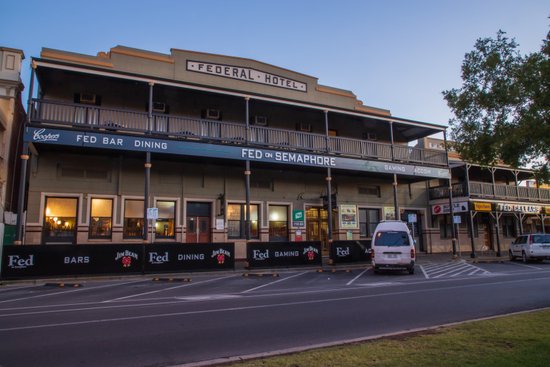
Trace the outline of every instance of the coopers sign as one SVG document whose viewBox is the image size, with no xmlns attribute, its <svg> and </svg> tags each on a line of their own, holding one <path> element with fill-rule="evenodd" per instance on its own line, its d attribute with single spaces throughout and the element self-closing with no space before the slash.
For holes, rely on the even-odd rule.
<svg viewBox="0 0 550 367">
<path fill-rule="evenodd" d="M 268 73 L 251 68 L 195 61 L 187 61 L 187 71 L 196 72 L 250 82 L 273 86 L 303 92 L 307 92 L 307 84 L 288 78 L 273 74 Z"/>
</svg>

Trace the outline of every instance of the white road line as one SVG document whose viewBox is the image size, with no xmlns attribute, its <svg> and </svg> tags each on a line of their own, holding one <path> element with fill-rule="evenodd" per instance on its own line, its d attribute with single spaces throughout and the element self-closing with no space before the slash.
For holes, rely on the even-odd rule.
<svg viewBox="0 0 550 367">
<path fill-rule="evenodd" d="M 421 265 L 420 268 L 424 275 L 426 279 L 430 279 L 430 277 L 427 273 L 424 268 L 425 267 Z"/>
<path fill-rule="evenodd" d="M 259 286 L 240 292 L 243 293 L 247 293 L 266 287 L 280 282 L 285 281 L 289 279 L 297 277 L 307 273 L 308 272 L 303 272 L 281 279 Z"/>
<path fill-rule="evenodd" d="M 60 292 L 44 294 L 33 296 L 15 299 L 0 301 L 0 303 L 14 302 L 16 301 L 32 299 L 45 297 L 76 292 L 79 292 L 104 288 L 135 283 L 143 282 L 143 280 L 137 280 L 139 281 L 126 282 L 106 285 L 94 287 L 86 287 Z"/>
<path fill-rule="evenodd" d="M 354 278 L 347 283 L 346 286 L 349 286 L 350 285 L 363 275 L 363 274 L 369 270 L 369 268 L 367 268 Z"/>
<path fill-rule="evenodd" d="M 109 300 L 103 301 L 103 303 L 106 303 L 118 301 L 139 296 L 152 294 L 166 291 L 180 288 L 192 286 L 194 285 L 206 283 L 219 280 L 227 279 L 233 277 L 237 276 L 235 275 L 230 275 L 232 276 L 227 276 L 218 278 L 210 279 L 203 281 L 191 283 L 187 283 L 185 284 L 167 288 L 141 293 L 136 294 L 117 298 Z"/>
<path fill-rule="evenodd" d="M 430 270 L 428 271 L 432 277 L 436 274 L 442 273 L 445 274 L 455 271 L 457 269 L 459 269 L 465 265 L 461 263 L 460 264 L 456 264 L 452 266 L 448 266 L 444 268 L 442 268 L 435 270 Z"/>
<path fill-rule="evenodd" d="M 521 266 L 533 269 L 540 270 L 546 270 L 546 269 L 533 266 L 524 264 L 523 263 L 509 262 L 514 265 Z"/>
<path fill-rule="evenodd" d="M 129 321 L 151 319 L 193 315 L 200 314 L 208 314 L 241 311 L 256 309 L 264 309 L 311 304 L 319 304 L 333 302 L 338 302 L 362 299 L 401 295 L 419 293 L 427 293 L 439 291 L 445 291 L 464 288 L 473 288 L 482 287 L 493 284 L 509 284 L 527 282 L 533 282 L 539 280 L 543 280 L 548 281 L 548 277 L 541 277 L 503 282 L 483 283 L 484 284 L 477 283 L 466 285 L 415 290 L 411 290 L 354 296 L 302 301 L 288 302 L 250 306 L 233 307 L 213 309 L 177 312 L 173 313 L 157 314 L 153 314 L 138 316 L 132 316 L 116 318 L 100 319 L 82 321 L 59 323 L 43 324 L 3 328 L 0 328 L 0 332 L 4 332 L 58 327 L 95 324 L 125 321 Z"/>
</svg>

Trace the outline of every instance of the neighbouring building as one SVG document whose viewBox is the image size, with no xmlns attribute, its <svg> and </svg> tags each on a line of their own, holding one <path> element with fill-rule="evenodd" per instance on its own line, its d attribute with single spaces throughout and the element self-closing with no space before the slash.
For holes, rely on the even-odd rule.
<svg viewBox="0 0 550 367">
<path fill-rule="evenodd" d="M 452 187 L 450 191 L 448 183 L 441 185 L 431 184 L 429 190 L 430 206 L 434 224 L 438 229 L 440 252 L 451 247 L 452 230 L 451 232 L 452 220 L 449 208 L 449 191 L 453 197 L 454 213 L 457 218 L 458 240 L 462 252 L 489 251 L 507 255 L 511 242 L 521 233 L 550 233 L 550 189 L 542 185 L 538 188 L 534 183 L 534 172 L 526 169 L 517 169 L 501 164 L 491 167 L 484 167 L 462 161 L 457 153 L 451 149 L 448 151 L 452 176 Z M 419 147 L 429 147 L 433 149 L 443 149 L 443 141 L 432 138 L 425 138 L 420 142 Z"/>
<path fill-rule="evenodd" d="M 16 168 L 19 162 L 16 155 L 22 144 L 22 131 L 25 119 L 25 114 L 21 99 L 21 94 L 24 88 L 20 77 L 22 61 L 25 57 L 22 50 L 4 47 L 0 47 L 0 244 L 9 244 L 13 242 L 15 234 L 17 195 L 19 184 Z"/>
</svg>

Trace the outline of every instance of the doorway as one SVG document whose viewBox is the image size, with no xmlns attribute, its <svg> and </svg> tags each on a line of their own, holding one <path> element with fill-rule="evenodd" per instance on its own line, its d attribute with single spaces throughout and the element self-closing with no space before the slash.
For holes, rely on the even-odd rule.
<svg viewBox="0 0 550 367">
<path fill-rule="evenodd" d="M 188 202 L 186 208 L 186 243 L 211 243 L 211 203 L 199 202 Z"/>
<path fill-rule="evenodd" d="M 425 252 L 423 237 L 422 228 L 423 228 L 422 223 L 422 216 L 420 211 L 412 210 L 404 210 L 401 215 L 401 220 L 407 223 L 407 225 L 413 236 L 413 238 L 416 242 L 416 249 L 421 252 Z M 409 219 L 416 219 L 416 222 L 409 222 Z M 413 216 L 409 216 L 410 213 Z"/>
<path fill-rule="evenodd" d="M 328 211 L 322 207 L 309 207 L 306 211 L 306 237 L 308 241 L 321 241 L 322 245 L 322 249 L 324 253 L 328 253 Z"/>
</svg>

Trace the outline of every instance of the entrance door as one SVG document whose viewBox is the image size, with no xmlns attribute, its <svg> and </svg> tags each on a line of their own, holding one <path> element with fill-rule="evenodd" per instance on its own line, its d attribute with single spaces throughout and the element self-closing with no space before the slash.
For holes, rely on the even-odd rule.
<svg viewBox="0 0 550 367">
<path fill-rule="evenodd" d="M 328 252 L 328 211 L 320 207 L 311 207 L 306 210 L 306 237 L 308 241 L 322 241 L 322 247 L 324 252 Z"/>
<path fill-rule="evenodd" d="M 493 248 L 492 233 L 492 221 L 489 215 L 484 215 L 483 220 L 484 233 L 483 240 L 483 249 L 488 250 L 492 250 Z"/>
<path fill-rule="evenodd" d="M 211 242 L 211 203 L 193 202 L 187 202 L 187 209 L 186 232 L 186 243 L 207 243 Z"/>
<path fill-rule="evenodd" d="M 402 221 L 406 222 L 409 229 L 413 235 L 413 238 L 416 242 L 416 249 L 421 252 L 425 251 L 424 247 L 422 229 L 422 221 L 421 212 L 417 211 L 409 210 L 404 210 L 401 216 Z M 410 223 L 409 220 L 409 214 L 414 214 L 416 217 L 416 222 Z"/>
</svg>

